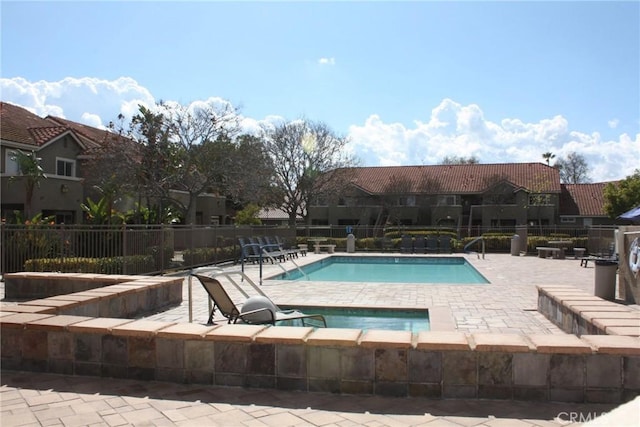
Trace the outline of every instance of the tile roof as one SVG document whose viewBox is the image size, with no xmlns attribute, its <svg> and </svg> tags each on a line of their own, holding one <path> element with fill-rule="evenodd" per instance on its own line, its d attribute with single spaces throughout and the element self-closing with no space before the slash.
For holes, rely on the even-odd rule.
<svg viewBox="0 0 640 427">
<path fill-rule="evenodd" d="M 54 123 L 42 118 L 22 107 L 0 101 L 0 136 L 3 140 L 39 147 L 51 140 L 60 136 L 69 130 L 67 127 Z"/>
<path fill-rule="evenodd" d="M 62 118 L 51 116 L 47 116 L 46 119 L 71 129 L 84 140 L 89 140 L 93 144 L 99 145 L 106 141 L 110 137 L 118 138 L 120 136 L 107 130 L 100 129 Z"/>
<path fill-rule="evenodd" d="M 496 183 L 496 178 L 503 179 L 511 183 L 516 187 L 538 192 L 557 193 L 561 192 L 559 173 L 557 169 L 541 163 L 507 163 L 505 164 L 474 164 L 378 167 L 365 167 L 355 168 L 350 171 L 353 175 L 352 182 L 364 191 L 371 194 L 381 194 L 386 193 L 395 185 L 404 189 L 404 193 L 461 194 L 474 194 L 481 193 Z"/>
<path fill-rule="evenodd" d="M 0 136 L 2 140 L 38 147 L 40 147 L 70 131 L 87 150 L 98 147 L 104 143 L 110 136 L 115 136 L 116 140 L 127 140 L 107 130 L 100 129 L 58 117 L 50 116 L 43 118 L 22 107 L 4 102 L 0 102 Z"/>
<path fill-rule="evenodd" d="M 608 183 L 604 182 L 602 183 L 580 184 L 563 184 L 560 199 L 560 215 L 581 216 L 606 216 L 603 209 L 604 203 L 604 188 Z"/>
</svg>

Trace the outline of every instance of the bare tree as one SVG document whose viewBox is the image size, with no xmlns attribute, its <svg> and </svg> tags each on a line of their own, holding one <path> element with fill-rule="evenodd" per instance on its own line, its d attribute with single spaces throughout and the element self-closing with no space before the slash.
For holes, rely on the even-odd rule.
<svg viewBox="0 0 640 427">
<path fill-rule="evenodd" d="M 495 174 L 485 179 L 484 182 L 487 189 L 483 194 L 483 204 L 493 205 L 497 216 L 496 221 L 498 227 L 501 226 L 502 215 L 506 205 L 513 204 L 515 201 L 515 195 L 513 190 L 513 186 L 508 180 L 508 176 L 503 174 Z"/>
<path fill-rule="evenodd" d="M 315 197 L 336 193 L 348 183 L 348 168 L 355 165 L 355 161 L 343 151 L 349 139 L 337 135 L 323 122 L 314 122 L 303 119 L 294 121 L 281 123 L 270 129 L 265 129 L 264 140 L 265 148 L 273 163 L 274 171 L 273 187 L 281 194 L 281 207 L 289 216 L 289 225 L 295 226 L 297 214 L 308 220 L 308 208 Z"/>
<path fill-rule="evenodd" d="M 572 152 L 567 155 L 566 159 L 561 158 L 557 160 L 554 166 L 559 169 L 561 182 L 568 184 L 578 184 L 590 182 L 589 171 L 589 167 L 584 157 L 576 152 Z"/>
<path fill-rule="evenodd" d="M 442 165 L 448 165 L 471 164 L 478 164 L 479 162 L 478 158 L 474 156 L 469 156 L 471 157 L 466 158 L 462 156 L 457 156 L 445 156 L 440 163 Z"/>
<path fill-rule="evenodd" d="M 387 220 L 399 226 L 401 221 L 400 213 L 403 211 L 405 205 L 407 205 L 408 200 L 400 200 L 403 198 L 408 198 L 413 191 L 413 181 L 405 176 L 401 176 L 391 175 L 384 187 L 380 198 L 383 215 L 387 217 Z M 415 203 L 415 195 L 413 195 L 414 199 L 413 203 Z"/>
</svg>

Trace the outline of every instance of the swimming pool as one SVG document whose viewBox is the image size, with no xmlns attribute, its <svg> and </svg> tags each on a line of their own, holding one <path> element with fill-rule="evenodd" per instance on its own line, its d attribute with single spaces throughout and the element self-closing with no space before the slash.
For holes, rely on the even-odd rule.
<svg viewBox="0 0 640 427">
<path fill-rule="evenodd" d="M 432 283 L 455 284 L 485 284 L 490 282 L 462 257 L 430 257 L 408 256 L 401 257 L 387 256 L 333 256 L 304 266 L 299 270 L 292 270 L 272 278 L 279 280 L 298 280 L 321 281 L 391 283 Z"/>
<path fill-rule="evenodd" d="M 280 306 L 281 309 L 295 308 L 309 314 L 319 314 L 324 315 L 328 328 L 349 328 L 366 330 L 375 329 L 405 331 L 417 332 L 430 330 L 430 323 L 428 309 L 406 309 L 384 308 L 344 307 L 297 306 L 295 307 L 286 307 Z"/>
</svg>

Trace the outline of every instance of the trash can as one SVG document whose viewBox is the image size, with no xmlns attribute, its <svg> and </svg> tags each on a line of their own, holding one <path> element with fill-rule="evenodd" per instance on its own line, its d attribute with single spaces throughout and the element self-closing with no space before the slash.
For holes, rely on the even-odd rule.
<svg viewBox="0 0 640 427">
<path fill-rule="evenodd" d="M 516 234 L 512 236 L 511 241 L 510 254 L 513 256 L 519 256 L 520 254 L 520 236 Z"/>
<path fill-rule="evenodd" d="M 618 262 L 613 260 L 595 260 L 595 283 L 594 292 L 595 296 L 611 301 L 615 300 L 616 275 L 618 266 Z"/>
<path fill-rule="evenodd" d="M 355 253 L 355 236 L 352 234 L 348 234 L 346 244 L 347 253 Z"/>
</svg>

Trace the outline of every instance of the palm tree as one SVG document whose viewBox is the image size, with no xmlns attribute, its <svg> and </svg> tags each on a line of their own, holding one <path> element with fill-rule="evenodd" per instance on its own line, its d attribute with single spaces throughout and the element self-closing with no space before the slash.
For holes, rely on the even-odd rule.
<svg viewBox="0 0 640 427">
<path fill-rule="evenodd" d="M 548 166 L 549 164 L 550 166 L 550 160 L 556 157 L 555 156 L 553 153 L 549 152 L 546 152 L 542 154 L 542 156 L 546 161 Z"/>
<path fill-rule="evenodd" d="M 25 218 L 31 218 L 31 203 L 35 189 L 35 188 L 39 187 L 41 179 L 47 178 L 40 164 L 41 158 L 37 157 L 35 151 L 27 152 L 18 149 L 10 153 L 10 159 L 17 163 L 19 174 L 25 178 Z M 12 180 L 19 178 L 14 176 Z"/>
</svg>

